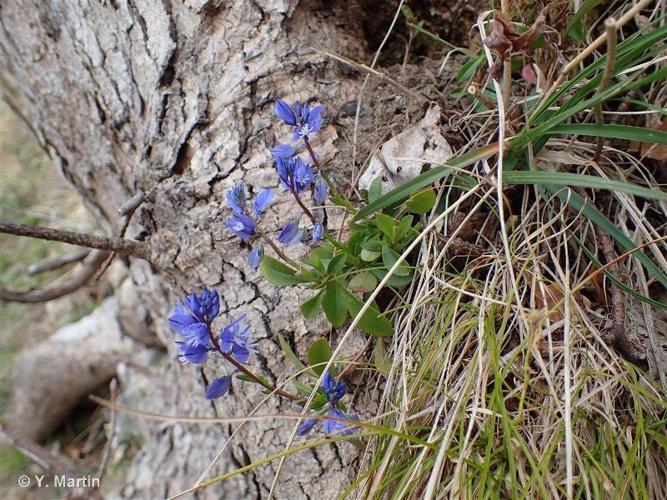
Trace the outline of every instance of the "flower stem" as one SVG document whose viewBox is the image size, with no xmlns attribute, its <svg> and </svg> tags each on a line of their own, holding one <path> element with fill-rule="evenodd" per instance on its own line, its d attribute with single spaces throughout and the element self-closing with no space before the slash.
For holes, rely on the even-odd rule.
<svg viewBox="0 0 667 500">
<path fill-rule="evenodd" d="M 299 195 L 296 191 L 292 191 L 293 196 L 294 194 L 295 199 L 303 211 L 308 217 L 311 221 L 314 226 L 317 222 L 314 216 L 308 207 L 305 206 Z"/>
<path fill-rule="evenodd" d="M 222 350 L 218 341 L 213 334 L 209 325 L 208 330 L 209 337 L 218 352 L 229 362 L 241 372 L 271 392 L 295 401 L 301 401 L 303 398 L 287 392 L 272 385 L 267 381 L 259 377 L 235 359 L 230 354 L 226 353 Z"/>
<path fill-rule="evenodd" d="M 265 241 L 276 253 L 282 260 L 296 268 L 300 269 L 301 267 L 297 262 L 287 256 L 270 237 L 265 234 L 260 233 L 261 236 Z"/>
</svg>

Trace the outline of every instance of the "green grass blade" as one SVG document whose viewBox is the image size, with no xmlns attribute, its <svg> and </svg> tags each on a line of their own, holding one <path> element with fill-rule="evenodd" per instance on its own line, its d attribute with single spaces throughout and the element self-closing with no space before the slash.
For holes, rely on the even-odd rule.
<svg viewBox="0 0 667 500">
<path fill-rule="evenodd" d="M 419 190 L 435 182 L 450 173 L 455 169 L 463 168 L 483 159 L 489 158 L 498 152 L 498 142 L 462 155 L 455 159 L 443 165 L 433 168 L 426 172 L 408 181 L 382 196 L 359 211 L 355 216 L 353 220 L 358 220 L 407 198 Z"/>
<path fill-rule="evenodd" d="M 667 144 L 667 132 L 647 128 L 622 125 L 608 124 L 582 123 L 584 124 L 564 124 L 553 127 L 548 134 L 571 134 L 595 137 L 601 137 L 618 139 L 631 140 L 655 144 Z"/>
<path fill-rule="evenodd" d="M 624 182 L 604 179 L 599 177 L 572 173 L 544 171 L 511 171 L 503 173 L 503 179 L 505 183 L 510 184 L 528 185 L 533 184 L 548 186 L 574 186 L 623 192 L 649 199 L 663 200 L 667 202 L 667 193 L 656 189 L 651 189 Z"/>
</svg>

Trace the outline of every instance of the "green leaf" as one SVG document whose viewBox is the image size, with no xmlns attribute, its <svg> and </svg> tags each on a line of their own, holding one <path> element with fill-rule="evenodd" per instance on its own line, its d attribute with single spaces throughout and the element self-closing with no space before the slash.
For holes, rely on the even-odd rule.
<svg viewBox="0 0 667 500">
<path fill-rule="evenodd" d="M 387 246 L 382 247 L 382 258 L 383 262 L 387 268 L 389 271 L 399 259 L 400 255 L 396 252 L 391 249 Z M 409 265 L 403 260 L 399 265 L 394 273 L 397 276 L 409 276 L 411 273 L 411 269 Z"/>
<path fill-rule="evenodd" d="M 595 137 L 600 137 L 630 140 L 655 144 L 667 145 L 667 132 L 662 131 L 649 128 L 610 124 L 584 123 L 578 123 L 576 124 L 564 124 L 555 126 L 548 131 L 549 135 L 554 134 L 571 134 Z"/>
<path fill-rule="evenodd" d="M 319 364 L 326 363 L 330 360 L 332 353 L 331 347 L 326 339 L 320 338 L 309 347 L 307 356 L 309 364 L 314 372 L 319 376 L 321 375 L 324 369 L 324 365 L 318 366 L 314 366 Z"/>
<path fill-rule="evenodd" d="M 408 232 L 412 226 L 414 218 L 412 215 L 408 215 L 403 217 L 400 222 L 397 228 L 396 235 L 396 239 L 397 241 L 404 237 Z"/>
<path fill-rule="evenodd" d="M 373 251 L 365 249 L 362 248 L 361 252 L 360 253 L 360 258 L 365 262 L 371 262 L 375 260 L 381 256 L 381 252 Z"/>
<path fill-rule="evenodd" d="M 345 264 L 347 257 L 345 254 L 339 254 L 332 258 L 327 267 L 327 272 L 333 275 L 341 270 Z"/>
<path fill-rule="evenodd" d="M 326 316 L 330 323 L 335 327 L 341 327 L 347 318 L 347 311 L 345 307 L 343 307 L 346 289 L 337 279 L 328 284 L 325 290 L 322 305 Z"/>
<path fill-rule="evenodd" d="M 435 189 L 429 188 L 416 193 L 411 196 L 406 203 L 406 206 L 409 211 L 417 214 L 422 215 L 431 211 L 435 203 L 436 197 Z"/>
<path fill-rule="evenodd" d="M 320 291 L 310 299 L 302 303 L 300 307 L 301 311 L 303 315 L 307 320 L 311 320 L 315 318 L 321 308 L 324 294 L 322 291 Z"/>
<path fill-rule="evenodd" d="M 354 216 L 354 220 L 359 220 L 369 215 L 401 201 L 411 195 L 415 192 L 435 182 L 449 174 L 456 169 L 460 169 L 492 156 L 498 152 L 498 143 L 492 144 L 460 156 L 443 165 L 431 169 L 408 181 L 386 194 L 371 202 Z"/>
<path fill-rule="evenodd" d="M 378 283 L 378 279 L 369 271 L 362 271 L 356 275 L 350 280 L 349 284 L 349 288 L 354 291 L 363 292 L 369 292 L 375 289 Z"/>
<path fill-rule="evenodd" d="M 265 278 L 271 283 L 278 286 L 283 286 L 294 285 L 305 282 L 305 280 L 297 276 L 297 271 L 272 257 L 267 255 L 265 255 L 260 264 L 260 271 Z"/>
<path fill-rule="evenodd" d="M 392 322 L 379 312 L 374 302 L 365 312 L 357 323 L 357 327 L 364 332 L 374 336 L 392 336 L 394 332 Z M 344 301 L 350 314 L 354 319 L 361 310 L 364 303 L 349 291 L 344 288 Z"/>
<path fill-rule="evenodd" d="M 583 43 L 585 39 L 585 30 L 582 21 L 585 15 L 598 5 L 603 0 L 586 0 L 580 7 L 574 16 L 571 17 L 566 27 L 567 32 L 576 42 Z"/>
<path fill-rule="evenodd" d="M 375 218 L 376 224 L 380 230 L 389 240 L 393 240 L 394 236 L 394 229 L 397 225 L 396 221 L 390 216 L 382 213 L 378 213 Z"/>
<path fill-rule="evenodd" d="M 412 282 L 412 276 L 399 276 L 393 273 L 387 282 L 386 285 L 390 287 L 401 287 L 408 284 Z M 386 269 L 374 269 L 370 271 L 380 280 L 384 279 L 388 272 Z"/>
<path fill-rule="evenodd" d="M 513 171 L 509 172 L 503 172 L 503 181 L 508 184 L 536 184 L 546 186 L 575 186 L 623 192 L 650 199 L 667 200 L 667 193 L 656 189 L 650 189 L 638 186 L 634 184 L 618 181 L 604 179 L 599 177 L 563 172 L 537 171 Z"/>
<path fill-rule="evenodd" d="M 368 199 L 369 203 L 371 203 L 378 199 L 382 194 L 382 178 L 379 174 L 371 183 L 369 187 L 368 194 Z"/>
<path fill-rule="evenodd" d="M 305 369 L 305 366 L 291 348 L 284 337 L 280 333 L 278 336 L 279 343 L 282 351 L 289 360 L 290 360 L 297 370 L 301 371 Z"/>
</svg>

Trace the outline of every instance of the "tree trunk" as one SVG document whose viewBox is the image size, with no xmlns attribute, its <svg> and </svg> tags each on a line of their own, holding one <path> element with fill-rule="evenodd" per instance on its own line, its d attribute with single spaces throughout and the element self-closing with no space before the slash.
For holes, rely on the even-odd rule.
<svg viewBox="0 0 667 500">
<path fill-rule="evenodd" d="M 223 193 L 241 179 L 253 190 L 277 185 L 269 150 L 279 140 L 286 141 L 288 132 L 271 114 L 275 98 L 314 99 L 327 106 L 327 124 L 317 148 L 329 166 L 344 142 L 334 128 L 336 112 L 353 98 L 357 83 L 346 68 L 311 49 L 322 48 L 354 58 L 366 59 L 360 8 L 355 1 L 239 0 L 219 1 L 124 0 L 51 2 L 17 0 L 0 2 L 0 76 L 5 99 L 29 125 L 64 177 L 74 186 L 111 236 L 123 226 L 117 209 L 140 190 L 146 193 L 146 201 L 133 217 L 126 236 L 148 243 L 153 261 L 127 260 L 132 288 L 129 299 L 120 297 L 121 321 L 139 338 L 157 339 L 170 353 L 151 368 L 149 391 L 136 400 L 141 409 L 172 415 L 241 416 L 248 414 L 264 395 L 252 384 L 237 384 L 233 395 L 212 404 L 203 399 L 204 384 L 223 367 L 210 364 L 201 369 L 176 363 L 167 318 L 176 299 L 204 284 L 221 290 L 224 320 L 247 313 L 261 344 L 255 367 L 270 379 L 283 379 L 289 368 L 280 354 L 276 336 L 282 332 L 299 350 L 325 331 L 323 323 L 306 325 L 298 312 L 299 292 L 293 289 L 275 289 L 249 270 L 245 262 L 246 249 L 223 228 L 227 210 Z M 145 429 L 141 452 L 134 460 L 122 495 L 135 498 L 165 497 L 191 487 L 215 457 L 232 428 L 225 425 L 154 424 L 132 420 Z M 289 460 L 276 495 L 280 498 L 334 497 L 344 483 L 354 452 L 350 446 L 328 446 Z M 283 450 L 293 424 L 269 420 L 246 425 L 220 460 L 205 474 L 208 478 Z M 265 496 L 276 469 L 275 463 L 201 492 L 204 498 L 248 498 Z M 295 209 L 285 196 L 273 208 L 267 223 L 275 231 Z M 294 412 L 299 408 L 271 399 L 259 413 Z M 350 175 L 340 161 L 333 178 Z"/>
</svg>

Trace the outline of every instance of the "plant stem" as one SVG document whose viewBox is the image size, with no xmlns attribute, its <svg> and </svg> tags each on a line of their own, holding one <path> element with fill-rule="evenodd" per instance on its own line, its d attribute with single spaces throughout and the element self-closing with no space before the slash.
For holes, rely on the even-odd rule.
<svg viewBox="0 0 667 500">
<path fill-rule="evenodd" d="M 265 234 L 261 233 L 260 235 L 271 248 L 275 251 L 277 255 L 287 263 L 293 266 L 293 267 L 300 268 L 299 264 L 295 261 L 288 257 L 277 245 L 270 237 Z"/>
<path fill-rule="evenodd" d="M 299 195 L 296 191 L 292 191 L 292 193 L 296 201 L 299 205 L 303 211 L 308 217 L 311 221 L 314 226 L 317 222 L 314 216 L 308 207 L 305 206 Z"/>
<path fill-rule="evenodd" d="M 598 88 L 598 92 L 603 92 L 609 84 L 615 63 L 617 42 L 617 28 L 615 19 L 611 17 L 604 22 L 607 39 L 607 58 L 602 79 Z M 595 118 L 597 123 L 604 124 L 604 119 L 602 111 L 602 105 L 600 102 L 594 109 Z M 597 137 L 596 150 L 592 161 L 598 161 L 602 152 L 603 141 L 602 137 Z"/>
<path fill-rule="evenodd" d="M 226 353 L 222 350 L 218 341 L 213 334 L 209 324 L 207 326 L 209 337 L 218 352 L 229 362 L 240 371 L 247 376 L 270 391 L 279 395 L 295 401 L 299 401 L 304 399 L 300 397 L 287 392 L 272 385 L 268 381 L 263 380 L 235 359 L 230 354 Z"/>
</svg>

